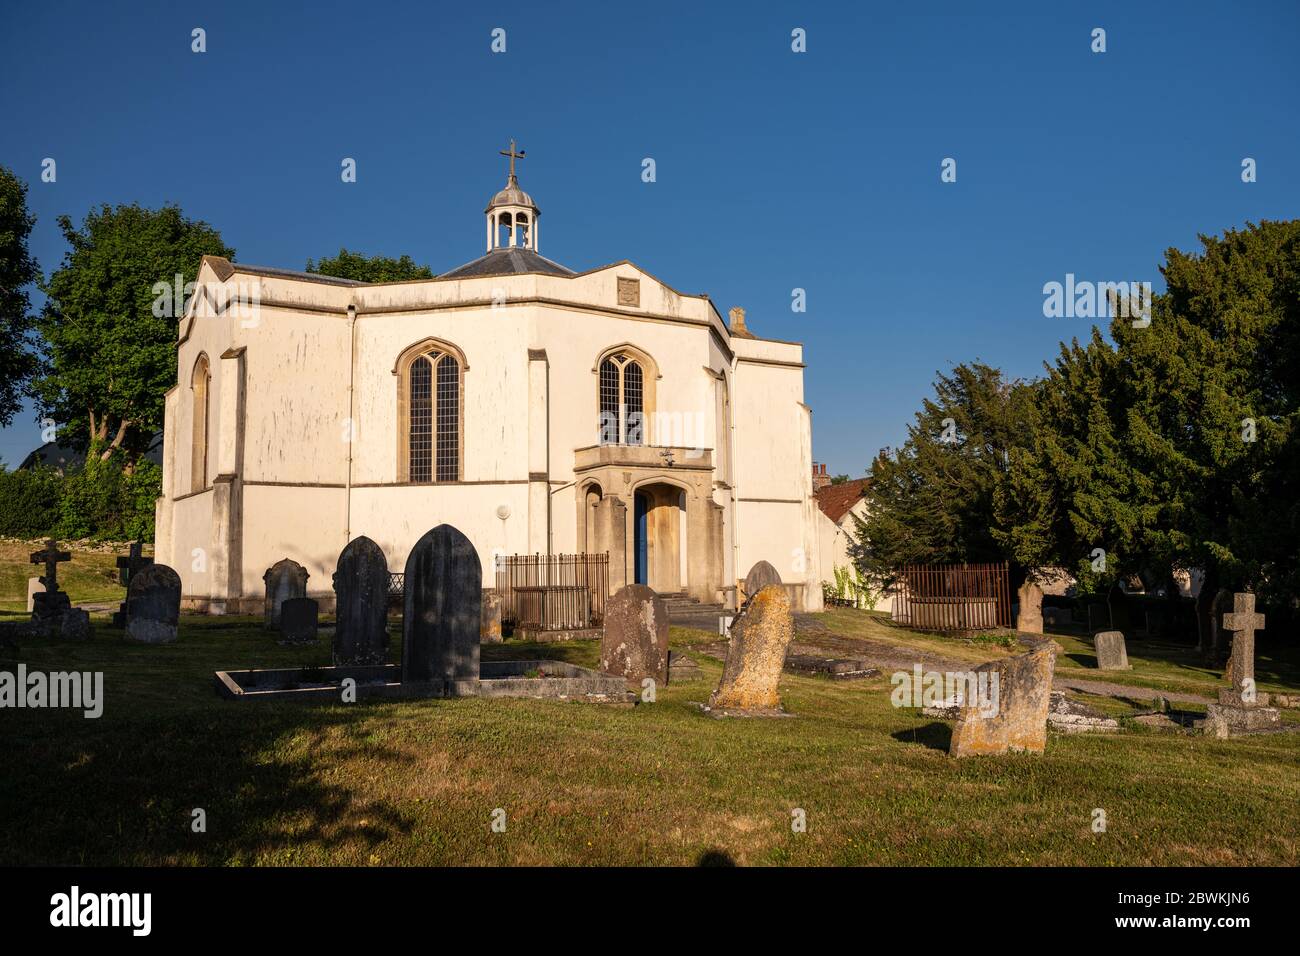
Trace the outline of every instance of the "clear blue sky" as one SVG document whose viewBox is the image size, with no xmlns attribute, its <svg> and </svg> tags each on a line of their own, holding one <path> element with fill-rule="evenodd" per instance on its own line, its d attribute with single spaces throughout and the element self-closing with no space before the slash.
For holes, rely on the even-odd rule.
<svg viewBox="0 0 1300 956">
<path fill-rule="evenodd" d="M 1088 334 L 1088 320 L 1043 318 L 1043 284 L 1071 273 L 1091 281 L 1153 280 L 1166 247 L 1194 248 L 1197 235 L 1262 218 L 1294 218 L 1300 208 L 1300 130 L 1295 105 L 1300 85 L 1300 3 L 1281 2 L 1051 3 L 584 4 L 262 3 L 9 3 L 0 18 L 0 161 L 28 181 L 36 224 L 32 250 L 48 274 L 65 253 L 53 218 L 64 212 L 79 220 L 94 203 L 171 202 L 218 227 L 241 261 L 294 268 L 344 246 L 369 253 L 408 254 L 440 272 L 482 254 L 484 204 L 505 178 L 499 151 L 512 136 L 527 150 L 520 181 L 543 207 L 542 253 L 578 270 L 627 258 L 684 292 L 708 292 L 722 309 L 743 304 L 758 335 L 805 342 L 807 400 L 814 410 L 814 454 L 834 471 L 860 475 L 881 445 L 896 444 L 938 369 L 978 357 L 1019 376 L 1035 376 L 1063 337 Z M 0 455 L 12 465 L 41 442 L 31 414 L 0 434 Z M 359 182 L 340 183 L 341 158 L 357 158 Z M 58 160 L 58 183 L 40 183 L 42 158 Z M 1258 183 L 1241 183 L 1242 157 L 1258 160 Z M 940 183 L 940 162 L 957 159 L 957 183 Z M 207 53 L 190 52 L 192 28 L 207 30 Z M 1090 52 L 1092 28 L 1107 30 L 1107 53 Z M 807 313 L 791 312 L 791 289 L 807 289 Z M 491 30 L 507 30 L 507 53 L 490 52 Z M 657 183 L 641 182 L 642 158 L 657 160 Z M 793 28 L 806 29 L 808 53 L 791 52 Z"/>
</svg>

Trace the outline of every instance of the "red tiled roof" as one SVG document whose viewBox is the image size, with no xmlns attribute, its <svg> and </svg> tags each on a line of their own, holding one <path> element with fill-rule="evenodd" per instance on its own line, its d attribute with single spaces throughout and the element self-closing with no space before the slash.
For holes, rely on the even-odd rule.
<svg viewBox="0 0 1300 956">
<path fill-rule="evenodd" d="M 868 478 L 862 478 L 825 486 L 814 493 L 819 507 L 825 515 L 837 524 L 861 498 L 869 482 Z"/>
</svg>

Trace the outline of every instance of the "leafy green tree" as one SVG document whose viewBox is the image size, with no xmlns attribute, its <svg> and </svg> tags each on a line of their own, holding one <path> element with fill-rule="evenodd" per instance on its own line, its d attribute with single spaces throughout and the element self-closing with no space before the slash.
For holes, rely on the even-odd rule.
<svg viewBox="0 0 1300 956">
<path fill-rule="evenodd" d="M 134 204 L 92 209 L 79 229 L 64 215 L 57 221 L 70 248 L 62 263 L 43 288 L 49 298 L 38 324 L 48 346 L 48 371 L 36 384 L 42 408 L 60 424 L 60 437 L 106 459 L 120 449 L 130 463 L 136 461 L 162 423 L 164 394 L 176 381 L 177 319 L 186 284 L 194 282 L 202 255 L 233 257 L 235 251 L 224 244 L 218 232 L 205 222 L 187 219 L 174 204 L 153 211 Z M 173 291 L 159 296 L 158 282 Z M 159 307 L 160 300 L 178 304 L 173 308 Z"/>
<path fill-rule="evenodd" d="M 1208 649 L 1210 603 L 1218 589 L 1270 584 L 1296 546 L 1280 542 L 1277 529 L 1298 528 L 1294 472 L 1298 423 L 1296 343 L 1300 310 L 1296 279 L 1300 274 L 1300 221 L 1262 222 L 1215 237 L 1202 236 L 1199 254 L 1168 249 L 1162 270 L 1168 289 L 1154 300 L 1150 327 L 1138 328 L 1119 318 L 1111 326 L 1129 392 L 1128 443 L 1135 467 L 1149 479 L 1158 512 L 1149 534 L 1150 553 L 1178 566 L 1202 568 L 1206 574 L 1198 604 L 1202 651 Z"/>
<path fill-rule="evenodd" d="M 1046 365 L 1046 377 L 1034 383 L 1028 443 L 1013 449 L 1007 479 L 995 492 L 996 527 L 993 535 L 1034 579 L 1045 580 L 1059 567 L 1073 573 L 1085 593 L 1105 594 L 1109 607 L 1120 579 L 1147 568 L 1146 532 L 1156 517 L 1149 480 L 1134 465 L 1127 444 L 1128 393 L 1119 357 L 1095 327 L 1089 343 L 1062 345 L 1055 365 Z"/>
<path fill-rule="evenodd" d="M 1006 480 L 1012 452 L 1028 440 L 1033 410 L 1033 389 L 1021 381 L 1007 381 L 998 369 L 978 363 L 956 365 L 950 374 L 936 377 L 934 398 L 926 398 L 911 427 L 906 442 L 898 450 L 883 449 L 872 466 L 865 493 L 866 517 L 855 516 L 857 540 L 850 553 L 865 583 L 876 591 L 892 586 L 902 565 L 912 563 L 1004 561 L 1006 553 L 999 541 L 995 498 L 1000 484 Z"/>
<path fill-rule="evenodd" d="M 318 262 L 308 259 L 306 266 L 307 272 L 370 283 L 378 283 L 433 278 L 434 274 L 428 266 L 416 264 L 408 254 L 398 259 L 382 256 L 368 256 L 341 248 L 337 256 L 323 258 Z"/>
<path fill-rule="evenodd" d="M 0 425 L 9 425 L 28 391 L 30 380 L 38 369 L 39 359 L 30 335 L 34 324 L 27 287 L 40 279 L 38 264 L 28 252 L 28 240 L 35 221 L 27 206 L 27 185 L 9 170 L 0 166 L 0 339 L 5 344 L 0 350 Z"/>
</svg>

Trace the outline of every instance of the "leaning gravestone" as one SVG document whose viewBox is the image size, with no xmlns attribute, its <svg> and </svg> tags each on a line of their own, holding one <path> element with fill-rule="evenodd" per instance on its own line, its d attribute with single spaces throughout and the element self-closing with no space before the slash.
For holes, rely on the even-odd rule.
<svg viewBox="0 0 1300 956">
<path fill-rule="evenodd" d="M 168 643 L 176 640 L 181 597 L 181 579 L 175 570 L 165 565 L 153 564 L 133 574 L 127 595 L 126 632 L 130 639 L 146 643 Z"/>
<path fill-rule="evenodd" d="M 427 532 L 414 546 L 405 567 L 405 594 L 403 628 L 402 682 L 441 685 L 442 693 L 449 696 L 476 692 L 481 669 L 479 660 L 482 592 L 482 566 L 472 542 L 457 529 L 444 523 Z"/>
<path fill-rule="evenodd" d="M 303 566 L 286 557 L 270 567 L 263 575 L 265 586 L 264 625 L 269 628 L 280 627 L 283 602 L 292 599 L 306 597 L 306 586 L 309 574 Z"/>
<path fill-rule="evenodd" d="M 500 591 L 494 588 L 483 588 L 482 593 L 482 602 L 480 636 L 481 643 L 501 643 L 503 639 L 502 626 L 502 601 Z"/>
<path fill-rule="evenodd" d="M 958 713 L 949 748 L 950 755 L 957 757 L 997 754 L 1013 751 L 1040 753 L 1045 749 L 1048 715 L 1055 659 L 1059 646 L 1053 640 L 1036 640 L 1034 649 L 1023 655 L 992 661 L 975 668 L 977 682 L 984 674 L 988 691 L 984 700 L 964 701 Z"/>
<path fill-rule="evenodd" d="M 782 579 L 776 569 L 767 560 L 761 560 L 754 564 L 747 575 L 743 586 L 746 599 L 751 599 L 765 587 L 772 585 L 782 585 Z"/>
<path fill-rule="evenodd" d="M 389 639 L 386 627 L 389 573 L 386 559 L 378 544 L 362 535 L 348 543 L 340 554 L 333 577 L 333 585 L 336 595 L 336 625 L 333 646 L 334 665 L 366 665 L 384 663 Z"/>
<path fill-rule="evenodd" d="M 669 660 L 668 643 L 669 617 L 663 601 L 649 586 L 633 584 L 621 588 L 610 600 L 606 609 L 604 629 L 600 649 L 600 671 L 621 677 L 639 688 L 643 680 L 650 677 L 661 687 L 669 681 Z"/>
<path fill-rule="evenodd" d="M 1127 655 L 1125 638 L 1123 632 L 1116 630 L 1097 632 L 1094 637 L 1094 644 L 1098 669 L 1103 670 L 1126 670 L 1131 669 Z"/>
<path fill-rule="evenodd" d="M 730 629 L 731 636 L 722 678 L 709 703 L 710 709 L 728 711 L 780 711 L 781 705 L 777 685 L 793 635 L 793 617 L 787 592 L 778 583 L 763 588 L 749 600 L 732 622 Z"/>
<path fill-rule="evenodd" d="M 1044 621 L 1042 607 L 1043 591 L 1035 582 L 1027 579 L 1017 592 L 1019 605 L 1016 626 L 1016 631 L 1037 634 L 1042 634 Z"/>
<path fill-rule="evenodd" d="M 294 645 L 313 644 L 317 642 L 318 618 L 318 602 L 312 598 L 299 597 L 286 599 L 280 607 L 280 630 L 282 637 L 282 643 Z"/>
</svg>

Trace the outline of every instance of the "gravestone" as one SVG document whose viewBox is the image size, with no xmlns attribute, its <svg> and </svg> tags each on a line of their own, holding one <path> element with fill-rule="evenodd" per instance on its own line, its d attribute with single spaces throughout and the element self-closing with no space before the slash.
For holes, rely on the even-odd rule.
<svg viewBox="0 0 1300 956">
<path fill-rule="evenodd" d="M 1230 657 L 1227 670 L 1230 688 L 1220 690 L 1218 703 L 1207 705 L 1204 729 L 1207 734 L 1222 738 L 1276 730 L 1281 727 L 1280 709 L 1270 706 L 1269 695 L 1256 691 L 1254 664 L 1255 631 L 1265 628 L 1265 616 L 1255 611 L 1255 595 L 1248 593 L 1233 594 L 1233 611 L 1223 615 L 1223 628 L 1233 633 Z"/>
<path fill-rule="evenodd" d="M 312 598 L 298 597 L 285 600 L 280 607 L 280 630 L 282 637 L 282 643 L 294 645 L 313 644 L 317 642 L 318 618 L 318 602 Z"/>
<path fill-rule="evenodd" d="M 181 597 L 181 579 L 174 569 L 162 564 L 152 564 L 134 574 L 127 594 L 126 631 L 130 639 L 146 643 L 168 643 L 176 640 Z"/>
<path fill-rule="evenodd" d="M 752 596 L 730 624 L 731 635 L 721 680 L 708 705 L 715 710 L 742 711 L 780 711 L 781 705 L 777 685 L 793 635 L 793 617 L 787 592 L 778 584 L 769 584 Z"/>
<path fill-rule="evenodd" d="M 600 671 L 623 678 L 639 688 L 644 679 L 651 678 L 661 687 L 669 681 L 668 612 L 662 599 L 648 586 L 633 583 L 622 588 L 608 602 L 600 651 Z"/>
<path fill-rule="evenodd" d="M 57 564 L 71 560 L 71 554 L 67 552 L 59 552 L 55 539 L 46 539 L 45 548 L 41 551 L 30 554 L 30 563 L 45 565 L 45 573 L 38 578 L 45 590 L 32 595 L 32 621 L 57 626 L 62 615 L 71 608 L 70 600 L 67 594 L 59 590 L 57 578 Z"/>
<path fill-rule="evenodd" d="M 153 563 L 153 559 L 144 556 L 142 552 L 142 542 L 138 540 L 131 543 L 128 554 L 117 558 L 115 563 L 118 570 L 119 583 L 129 590 L 130 581 L 134 574 Z M 126 621 L 126 600 L 120 603 L 118 611 L 114 613 L 111 620 L 114 627 L 125 627 Z"/>
<path fill-rule="evenodd" d="M 34 609 L 34 599 L 35 595 L 44 591 L 44 586 L 39 577 L 30 577 L 27 583 L 27 600 L 26 611 L 30 614 Z"/>
<path fill-rule="evenodd" d="M 1127 655 L 1125 638 L 1123 632 L 1116 630 L 1100 631 L 1094 635 L 1094 645 L 1098 670 L 1126 670 L 1131 669 Z"/>
<path fill-rule="evenodd" d="M 949 755 L 958 757 L 999 754 L 1014 751 L 1040 753 L 1045 749 L 1048 714 L 1055 658 L 1060 648 L 1053 640 L 1039 640 L 1032 651 L 1014 657 L 992 661 L 975 668 L 975 677 L 985 673 L 988 690 L 985 701 L 964 701 L 958 712 L 950 743 Z M 996 685 L 996 706 L 990 706 L 994 700 L 993 689 Z"/>
<path fill-rule="evenodd" d="M 69 641 L 86 641 L 91 638 L 93 631 L 90 621 L 89 612 L 80 608 L 70 608 L 62 616 L 60 624 L 60 638 Z"/>
<path fill-rule="evenodd" d="M 384 553 L 376 543 L 367 537 L 361 536 L 348 543 L 340 554 L 332 580 L 336 596 L 336 625 L 333 644 L 333 660 L 335 665 L 366 665 L 383 663 L 387 652 L 388 636 L 386 627 L 389 571 Z"/>
<path fill-rule="evenodd" d="M 281 621 L 281 609 L 284 602 L 290 599 L 306 597 L 306 586 L 309 574 L 303 566 L 286 557 L 270 567 L 264 574 L 263 578 L 265 586 L 264 626 L 270 628 L 279 628 Z"/>
<path fill-rule="evenodd" d="M 483 588 L 482 593 L 482 601 L 480 639 L 481 643 L 499 643 L 503 642 L 502 621 L 502 608 L 500 592 L 494 588 Z"/>
<path fill-rule="evenodd" d="M 765 587 L 772 585 L 782 585 L 782 580 L 778 572 L 767 560 L 760 560 L 752 566 L 745 579 L 743 587 L 746 599 L 751 599 Z"/>
<path fill-rule="evenodd" d="M 1119 722 L 1099 710 L 1081 702 L 1072 700 L 1062 691 L 1051 691 L 1047 720 L 1051 728 L 1063 733 L 1111 733 L 1119 730 Z"/>
<path fill-rule="evenodd" d="M 1017 631 L 1036 634 L 1042 634 L 1044 621 L 1042 607 L 1043 591 L 1035 582 L 1027 579 L 1017 591 L 1019 605 L 1016 626 Z"/>
<path fill-rule="evenodd" d="M 444 694 L 476 693 L 480 670 L 479 658 L 483 578 L 480 560 L 471 541 L 457 529 L 444 523 L 427 532 L 414 546 L 405 567 L 405 593 L 403 631 L 402 682 L 440 685 Z"/>
</svg>

